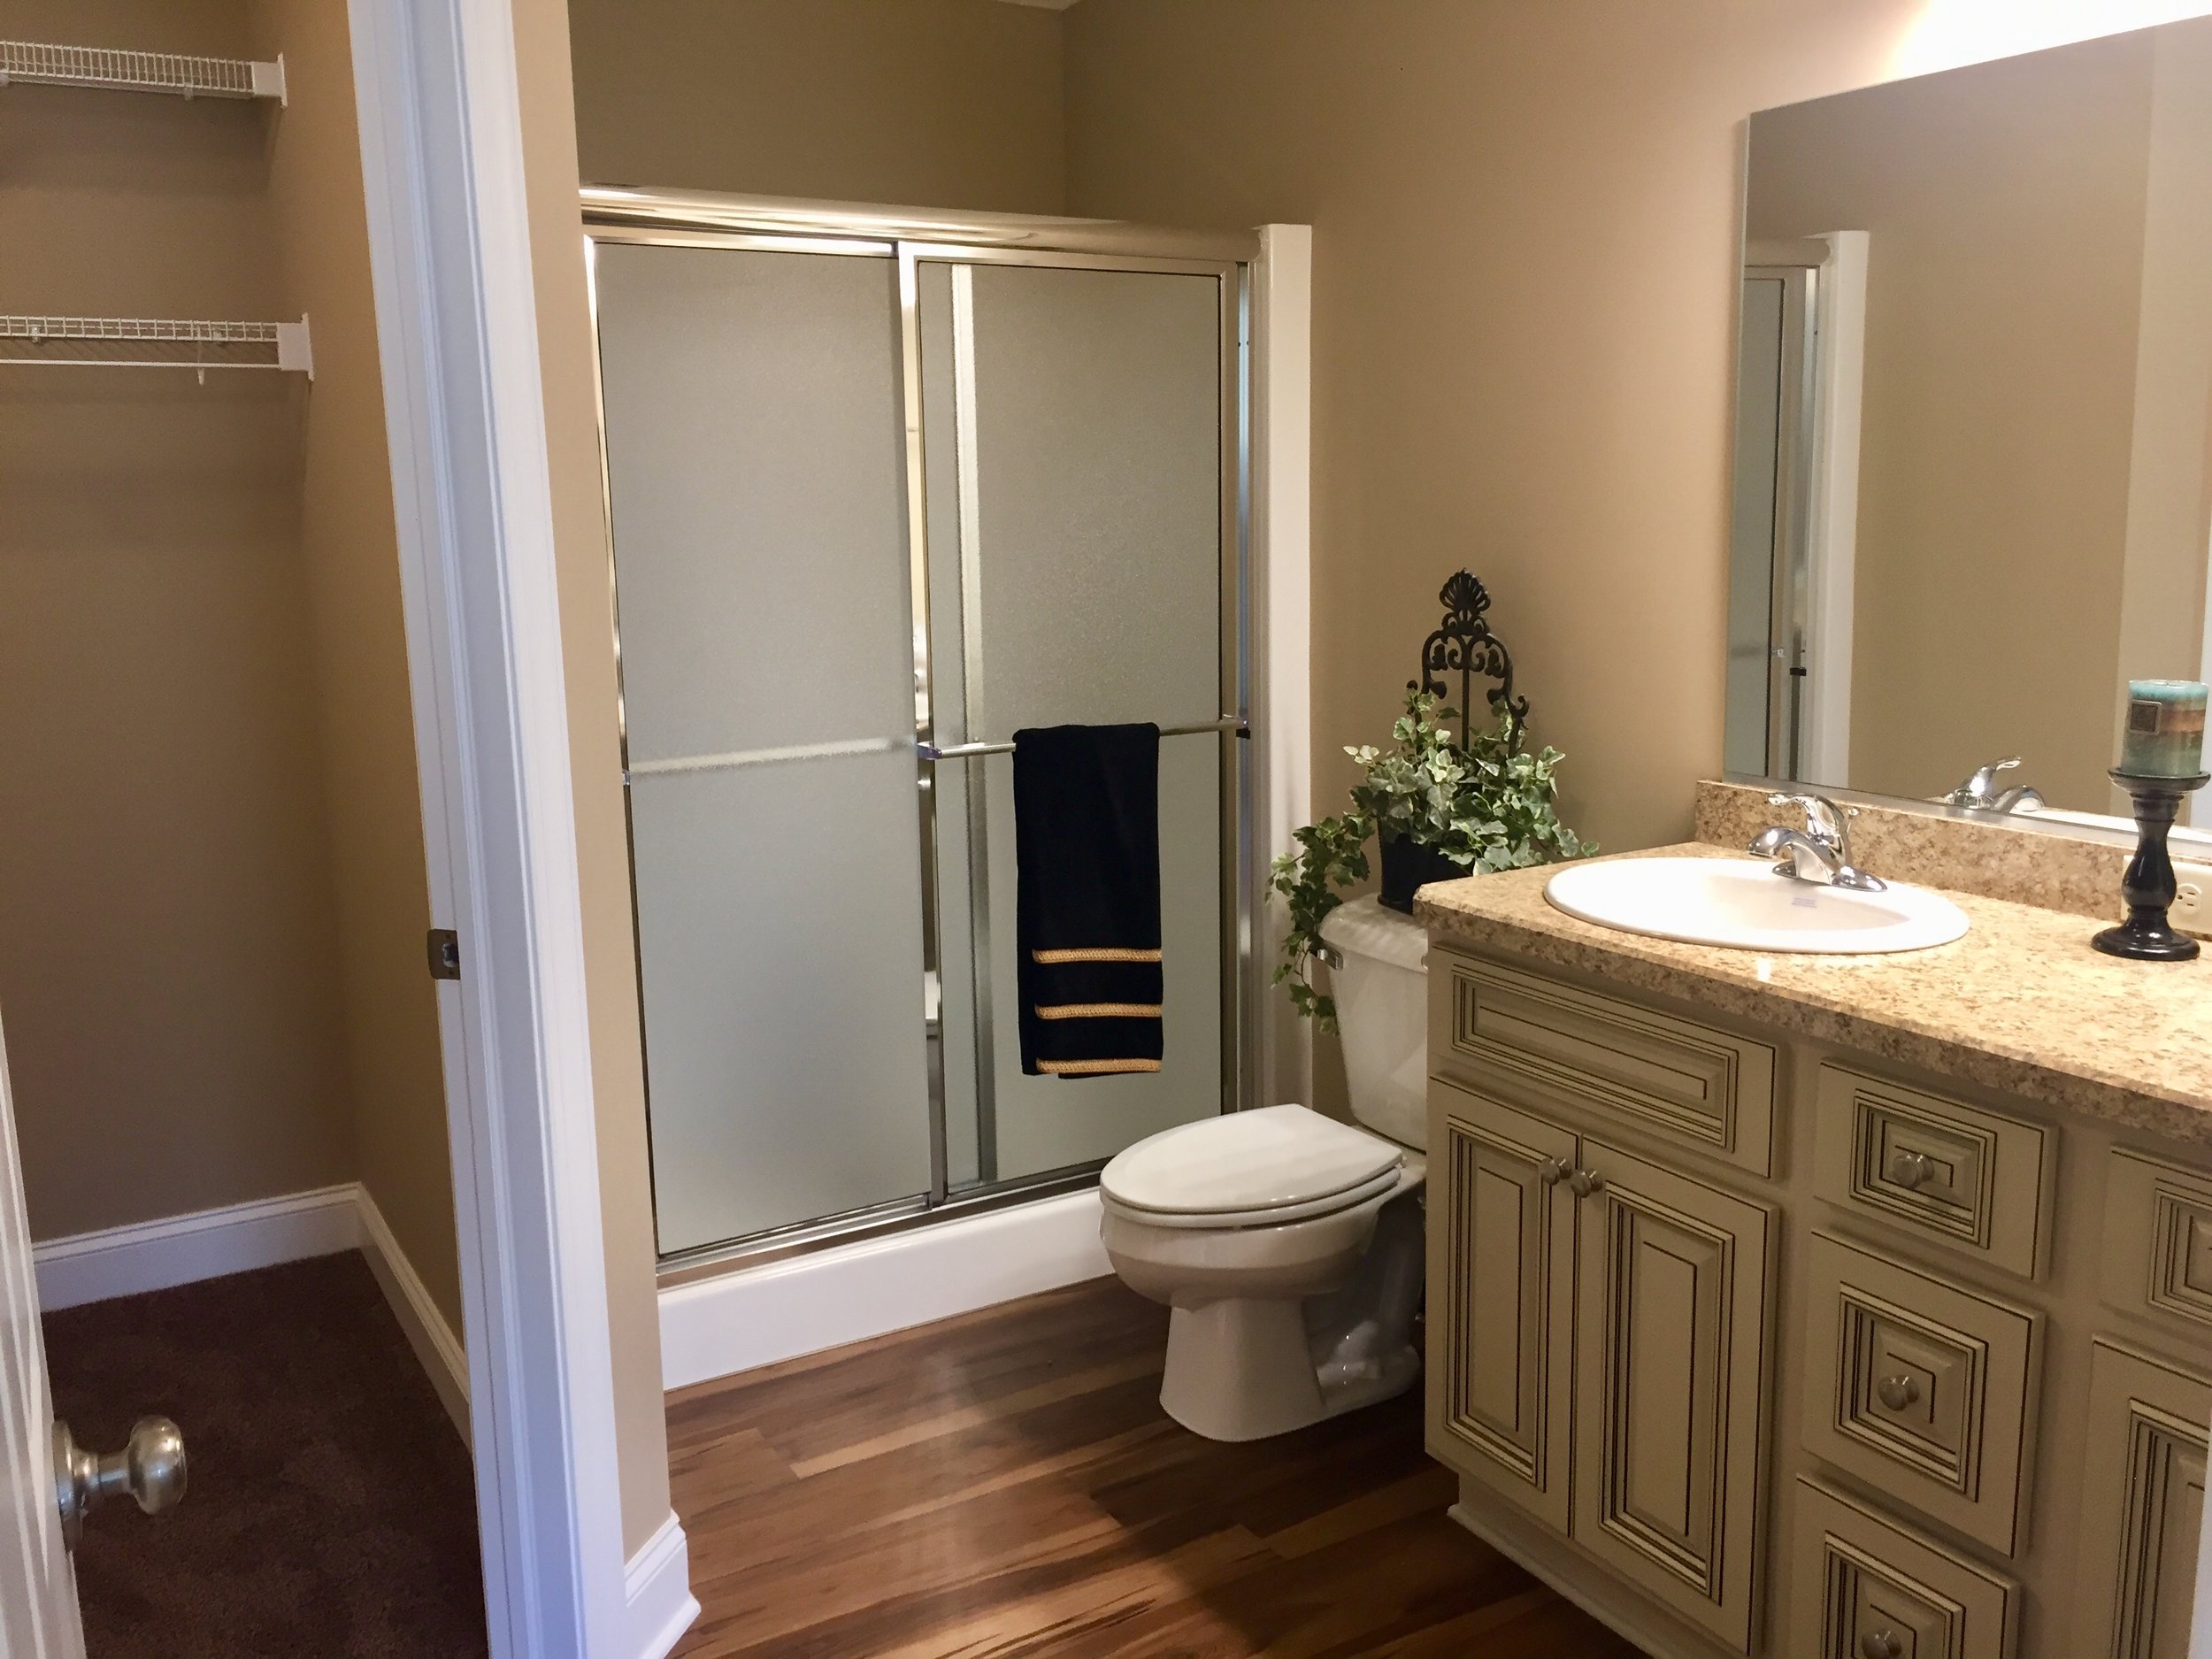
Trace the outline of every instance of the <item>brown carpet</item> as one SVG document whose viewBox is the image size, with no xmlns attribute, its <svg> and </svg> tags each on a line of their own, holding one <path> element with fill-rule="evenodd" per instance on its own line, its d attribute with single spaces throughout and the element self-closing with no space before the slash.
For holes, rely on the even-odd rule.
<svg viewBox="0 0 2212 1659">
<path fill-rule="evenodd" d="M 458 1659 L 486 1653 L 472 1468 L 465 1450 L 361 1256 L 352 1253 L 49 1314 L 43 1323 L 58 1412 L 83 1443 L 104 1452 L 120 1447 L 137 1416 L 159 1411 L 184 1428 L 190 1460 L 190 1493 L 177 1511 L 150 1519 L 119 1499 L 92 1518 L 75 1557 L 90 1659 Z"/>
</svg>

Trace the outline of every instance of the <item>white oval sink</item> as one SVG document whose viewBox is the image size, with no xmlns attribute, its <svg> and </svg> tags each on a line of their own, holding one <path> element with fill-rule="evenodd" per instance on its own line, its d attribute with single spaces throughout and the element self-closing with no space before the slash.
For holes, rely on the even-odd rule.
<svg viewBox="0 0 2212 1659">
<path fill-rule="evenodd" d="M 1571 864 L 1555 874 L 1545 887 L 1549 902 L 1570 915 L 1610 928 L 1685 942 L 1773 952 L 1871 954 L 1922 949 L 1954 941 L 1969 931 L 1969 918 L 1951 900 L 1927 890 L 1893 884 L 1875 894 L 1804 882 L 1779 874 L 1764 860 L 1656 857 L 1613 859 Z"/>
</svg>

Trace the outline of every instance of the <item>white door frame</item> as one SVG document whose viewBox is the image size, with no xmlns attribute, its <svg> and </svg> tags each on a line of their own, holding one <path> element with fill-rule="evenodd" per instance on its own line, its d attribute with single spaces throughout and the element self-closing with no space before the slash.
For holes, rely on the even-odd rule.
<svg viewBox="0 0 2212 1659">
<path fill-rule="evenodd" d="M 395 494 L 434 925 L 458 932 L 463 979 L 440 987 L 488 1623 L 493 1659 L 626 1659 L 673 1641 L 696 1608 L 645 1642 L 629 1624 L 565 686 L 513 28 L 507 0 L 349 0 L 370 241 Z"/>
</svg>

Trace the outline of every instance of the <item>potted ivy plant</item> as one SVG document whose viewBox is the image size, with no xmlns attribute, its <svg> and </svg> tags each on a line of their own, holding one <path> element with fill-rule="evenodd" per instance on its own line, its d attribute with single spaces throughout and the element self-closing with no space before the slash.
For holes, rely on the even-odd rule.
<svg viewBox="0 0 2212 1659">
<path fill-rule="evenodd" d="M 1325 1029 L 1334 1029 L 1334 1002 L 1311 984 L 1311 964 L 1321 949 L 1320 926 L 1350 887 L 1370 876 L 1369 842 L 1379 843 L 1382 902 L 1409 912 L 1414 891 L 1427 882 L 1584 857 L 1598 850 L 1559 821 L 1554 774 L 1564 756 L 1548 746 L 1532 754 L 1523 748 L 1528 703 L 1513 695 L 1510 660 L 1482 618 L 1490 602 L 1479 580 L 1462 571 L 1442 589 L 1446 620 L 1423 649 L 1424 679 L 1409 683 L 1390 749 L 1351 745 L 1345 750 L 1364 774 L 1351 792 L 1351 809 L 1294 832 L 1298 850 L 1276 859 L 1270 887 L 1286 900 L 1289 925 L 1275 982 L 1286 983 L 1294 1006 Z M 1479 728 L 1462 712 L 1478 676 L 1501 681 L 1486 692 L 1494 725 Z M 1450 670 L 1463 676 L 1462 709 L 1448 706 L 1439 676 Z"/>
</svg>

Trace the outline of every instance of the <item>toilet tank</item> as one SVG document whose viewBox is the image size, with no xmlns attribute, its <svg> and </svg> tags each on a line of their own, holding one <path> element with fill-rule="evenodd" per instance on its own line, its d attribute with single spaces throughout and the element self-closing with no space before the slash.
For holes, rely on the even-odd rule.
<svg viewBox="0 0 2212 1659">
<path fill-rule="evenodd" d="M 1331 974 L 1354 1118 L 1366 1127 L 1406 1147 L 1426 1150 L 1426 930 L 1421 924 L 1369 896 L 1340 905 L 1323 920 L 1320 935 L 1342 960 Z"/>
</svg>

